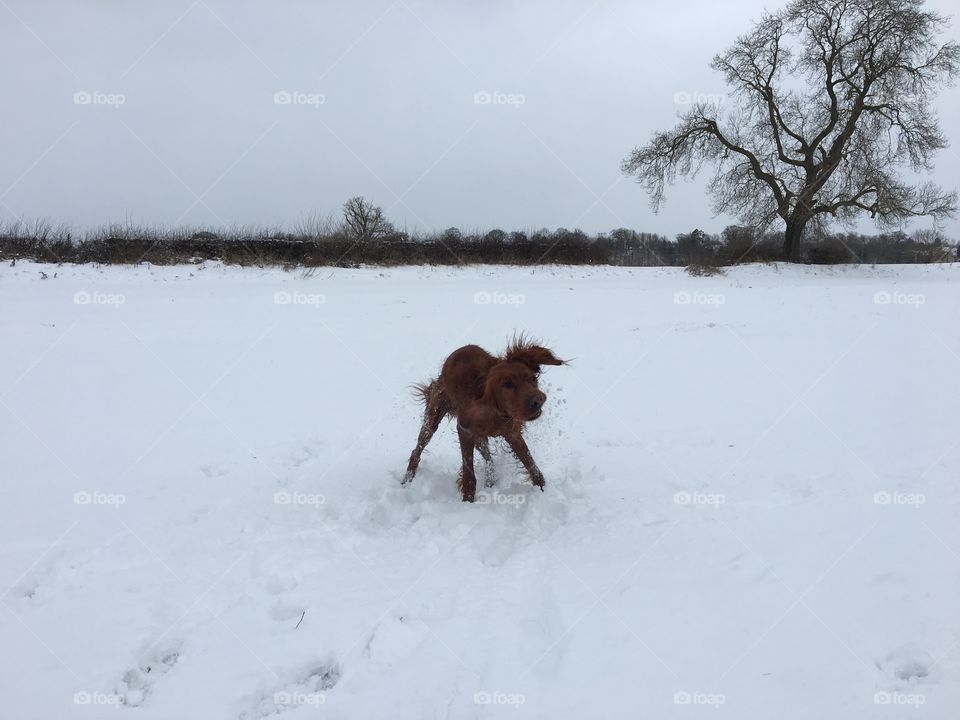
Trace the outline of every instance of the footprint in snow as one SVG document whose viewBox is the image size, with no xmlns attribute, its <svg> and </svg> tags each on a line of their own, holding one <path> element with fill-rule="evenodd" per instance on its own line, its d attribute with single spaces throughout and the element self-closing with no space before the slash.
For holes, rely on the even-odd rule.
<svg viewBox="0 0 960 720">
<path fill-rule="evenodd" d="M 389 667 L 411 656 L 426 638 L 429 632 L 422 622 L 400 615 L 382 622 L 375 628 L 363 650 L 363 654 L 376 665 L 383 667 Z"/>
<path fill-rule="evenodd" d="M 326 693 L 339 683 L 341 672 L 339 666 L 334 663 L 315 662 L 307 666 L 300 672 L 295 674 L 292 680 L 284 683 L 273 692 L 262 696 L 252 704 L 250 708 L 239 713 L 238 720 L 259 720 L 276 716 L 281 713 L 304 706 L 317 709 L 326 703 Z"/>
<path fill-rule="evenodd" d="M 222 465 L 209 464 L 200 466 L 200 471 L 208 480 L 225 476 L 230 473 L 232 469 L 232 465 Z"/>
<path fill-rule="evenodd" d="M 900 689 L 914 686 L 920 683 L 927 683 L 932 682 L 931 673 L 935 663 L 931 655 L 912 643 L 900 647 L 892 651 L 881 661 L 875 661 L 875 666 L 888 677 L 893 687 Z"/>
<path fill-rule="evenodd" d="M 283 623 L 287 623 L 292 620 L 298 620 L 305 616 L 305 607 L 281 601 L 274 603 L 270 611 L 270 615 L 273 620 Z"/>
<path fill-rule="evenodd" d="M 133 707 L 139 706 L 149 697 L 158 679 L 172 670 L 180 658 L 181 646 L 179 642 L 175 642 L 152 649 L 142 657 L 136 666 L 125 672 L 118 686 L 117 691 L 125 705 Z"/>
<path fill-rule="evenodd" d="M 283 462 L 283 466 L 290 470 L 296 470 L 316 460 L 320 449 L 323 444 L 322 440 L 318 438 L 311 438 L 311 439 L 298 445 L 291 450 Z"/>
</svg>

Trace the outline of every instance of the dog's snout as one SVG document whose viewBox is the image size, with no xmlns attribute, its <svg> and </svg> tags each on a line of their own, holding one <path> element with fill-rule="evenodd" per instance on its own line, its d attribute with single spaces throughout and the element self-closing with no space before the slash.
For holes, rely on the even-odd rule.
<svg viewBox="0 0 960 720">
<path fill-rule="evenodd" d="M 533 411 L 539 410 L 545 402 L 546 398 L 544 394 L 540 393 L 540 394 L 534 396 L 529 399 L 528 404 L 529 409 Z"/>
</svg>

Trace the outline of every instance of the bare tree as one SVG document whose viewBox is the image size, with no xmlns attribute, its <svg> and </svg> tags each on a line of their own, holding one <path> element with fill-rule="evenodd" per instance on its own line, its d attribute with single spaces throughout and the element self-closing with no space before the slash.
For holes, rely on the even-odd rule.
<svg viewBox="0 0 960 720">
<path fill-rule="evenodd" d="M 939 86 L 951 84 L 958 72 L 960 48 L 955 42 L 938 43 L 938 34 L 948 22 L 944 16 L 924 9 L 922 0 L 793 0 L 784 10 L 765 14 L 755 26 L 712 62 L 731 88 L 732 108 L 722 114 L 719 103 L 695 103 L 670 131 L 655 133 L 649 143 L 634 150 L 621 165 L 625 174 L 634 176 L 649 194 L 655 212 L 663 201 L 665 184 L 672 184 L 678 175 L 695 176 L 706 163 L 716 168 L 709 185 L 715 213 L 729 212 L 760 231 L 781 220 L 785 225 L 784 256 L 799 260 L 801 238 L 809 222 L 826 225 L 835 220 L 845 224 L 864 211 L 881 224 L 894 225 L 916 215 L 940 218 L 954 214 L 958 196 L 926 181 L 913 184 L 900 177 L 899 170 L 931 171 L 934 152 L 948 145 L 932 109 L 932 98 Z"/>
<path fill-rule="evenodd" d="M 356 196 L 346 201 L 343 206 L 343 220 L 344 228 L 350 238 L 358 242 L 365 242 L 380 238 L 393 231 L 393 226 L 385 218 L 382 208 L 374 205 L 361 196 Z"/>
</svg>

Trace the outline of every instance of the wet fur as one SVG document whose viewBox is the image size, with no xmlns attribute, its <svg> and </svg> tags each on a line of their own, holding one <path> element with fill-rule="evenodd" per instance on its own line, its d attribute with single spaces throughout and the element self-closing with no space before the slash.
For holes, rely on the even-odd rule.
<svg viewBox="0 0 960 720">
<path fill-rule="evenodd" d="M 416 445 L 410 457 L 403 484 L 411 482 L 416 474 L 423 451 L 445 417 L 456 418 L 462 458 L 458 487 L 463 501 L 474 502 L 476 490 L 476 480 L 473 462 L 475 449 L 485 460 L 488 487 L 492 484 L 492 461 L 489 448 L 489 438 L 502 437 L 525 469 L 531 482 L 543 489 L 545 485 L 544 477 L 531 456 L 522 435 L 524 425 L 540 416 L 546 396 L 539 388 L 537 379 L 543 366 L 564 364 L 548 349 L 520 336 L 514 339 L 501 356 L 495 356 L 476 345 L 463 346 L 448 356 L 438 377 L 429 383 L 415 385 L 413 390 L 425 405 L 423 421 Z"/>
</svg>

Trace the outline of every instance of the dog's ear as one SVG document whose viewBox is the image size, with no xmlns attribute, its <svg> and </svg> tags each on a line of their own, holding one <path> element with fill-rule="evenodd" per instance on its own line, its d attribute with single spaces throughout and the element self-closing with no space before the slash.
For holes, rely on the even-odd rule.
<svg viewBox="0 0 960 720">
<path fill-rule="evenodd" d="M 556 357 L 550 349 L 538 345 L 534 345 L 521 341 L 513 344 L 509 347 L 505 356 L 505 360 L 520 362 L 526 365 L 535 372 L 539 373 L 542 365 L 563 365 L 564 361 Z"/>
<path fill-rule="evenodd" d="M 495 430 L 499 417 L 496 408 L 491 404 L 482 400 L 478 400 L 470 404 L 459 416 L 458 421 L 461 426 L 470 432 L 481 435 L 489 435 Z"/>
</svg>

